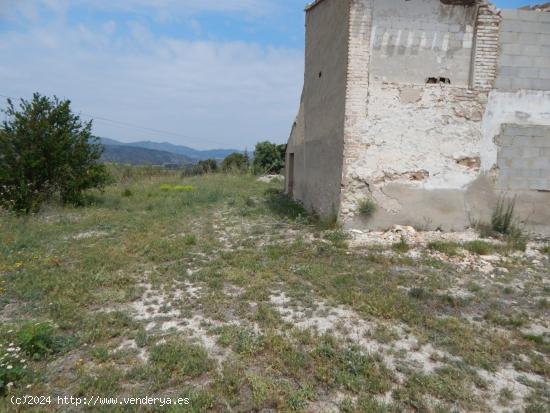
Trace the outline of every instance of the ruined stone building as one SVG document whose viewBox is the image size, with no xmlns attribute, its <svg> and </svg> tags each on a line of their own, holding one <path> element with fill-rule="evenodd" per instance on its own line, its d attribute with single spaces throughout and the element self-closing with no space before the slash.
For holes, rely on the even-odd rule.
<svg viewBox="0 0 550 413">
<path fill-rule="evenodd" d="M 500 196 L 517 196 L 517 212 L 531 230 L 550 233 L 550 14 L 544 6 L 527 10 L 500 10 L 483 0 L 318 0 L 306 8 L 306 42 L 304 87 L 298 115 L 292 129 L 287 152 L 286 191 L 305 206 L 325 216 L 336 214 L 346 228 L 386 228 L 395 223 L 423 228 L 461 230 L 475 222 L 488 221 Z M 375 215 L 367 220 L 357 211 L 364 200 L 372 200 L 378 206 Z"/>
</svg>

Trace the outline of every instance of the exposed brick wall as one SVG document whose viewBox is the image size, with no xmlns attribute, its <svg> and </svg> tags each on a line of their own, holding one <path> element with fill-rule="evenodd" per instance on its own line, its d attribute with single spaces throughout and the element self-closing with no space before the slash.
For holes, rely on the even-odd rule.
<svg viewBox="0 0 550 413">
<path fill-rule="evenodd" d="M 504 124 L 499 139 L 500 149 L 498 154 L 499 178 L 499 187 L 503 189 L 516 190 L 525 190 L 525 189 L 550 191 L 550 126 L 531 125 L 525 126 L 510 124 Z"/>
<path fill-rule="evenodd" d="M 349 0 L 349 49 L 347 67 L 346 104 L 345 108 L 343 164 L 342 177 L 342 184 L 341 205 L 346 205 L 347 189 L 351 180 L 350 174 L 352 169 L 350 165 L 362 157 L 366 156 L 367 145 L 362 141 L 359 130 L 361 123 L 367 118 L 367 110 L 369 87 L 369 79 L 370 49 L 372 26 L 372 14 L 373 4 L 372 0 Z"/>
<path fill-rule="evenodd" d="M 475 47 L 473 53 L 473 73 L 471 87 L 476 90 L 491 90 L 494 86 L 497 73 L 497 67 L 499 52 L 499 29 L 501 18 L 494 6 L 487 4 L 480 4 L 479 8 L 475 33 Z"/>
<path fill-rule="evenodd" d="M 344 131 L 344 157 L 348 163 L 363 155 L 362 149 L 365 149 L 357 133 L 357 125 L 367 117 L 367 105 L 369 86 L 369 70 L 370 50 L 368 46 L 370 41 L 372 18 L 372 0 L 350 0 L 349 47 L 347 70 L 346 101 Z M 344 167 L 344 175 L 347 173 Z"/>
</svg>

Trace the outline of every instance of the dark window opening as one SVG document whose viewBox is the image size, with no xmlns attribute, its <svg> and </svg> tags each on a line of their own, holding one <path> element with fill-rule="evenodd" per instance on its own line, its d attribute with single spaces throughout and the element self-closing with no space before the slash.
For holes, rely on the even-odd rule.
<svg viewBox="0 0 550 413">
<path fill-rule="evenodd" d="M 443 77 L 430 77 L 426 79 L 426 83 L 429 84 L 451 84 L 451 80 L 449 78 Z"/>
</svg>

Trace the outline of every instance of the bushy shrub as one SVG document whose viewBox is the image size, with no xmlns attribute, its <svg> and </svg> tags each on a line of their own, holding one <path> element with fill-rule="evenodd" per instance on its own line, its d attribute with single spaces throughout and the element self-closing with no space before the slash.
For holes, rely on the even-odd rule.
<svg viewBox="0 0 550 413">
<path fill-rule="evenodd" d="M 244 154 L 238 153 L 233 153 L 225 158 L 222 162 L 221 167 L 221 171 L 228 173 L 241 173 L 246 172 L 249 168 L 249 161 L 248 157 Z"/>
<path fill-rule="evenodd" d="M 279 174 L 285 168 L 286 148 L 287 146 L 283 144 L 281 145 L 275 144 L 268 141 L 258 142 L 255 148 L 253 166 L 255 174 Z"/>
<path fill-rule="evenodd" d="M 25 213 L 37 211 L 42 203 L 58 194 L 64 203 L 81 204 L 83 200 L 82 194 L 86 189 L 103 187 L 107 180 L 107 173 L 104 165 L 98 162 L 104 149 L 91 134 L 92 122 L 82 123 L 79 117 L 73 114 L 70 108 L 70 100 L 61 101 L 55 97 L 51 99 L 34 93 L 32 101 L 21 100 L 18 110 L 8 98 L 5 114 L 7 118 L 0 129 L 0 204 L 6 208 Z"/>
</svg>

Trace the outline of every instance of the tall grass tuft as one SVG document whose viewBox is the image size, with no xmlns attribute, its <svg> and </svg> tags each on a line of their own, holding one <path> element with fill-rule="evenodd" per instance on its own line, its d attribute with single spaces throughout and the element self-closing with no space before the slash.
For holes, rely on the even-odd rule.
<svg viewBox="0 0 550 413">
<path fill-rule="evenodd" d="M 511 200 L 506 199 L 505 197 L 501 197 L 498 201 L 495 209 L 492 215 L 491 222 L 491 226 L 494 231 L 500 234 L 505 235 L 509 235 L 518 229 L 517 228 L 514 223 L 515 219 L 515 211 L 516 199 L 515 197 Z"/>
<path fill-rule="evenodd" d="M 506 242 L 508 250 L 516 250 L 525 251 L 527 244 L 527 237 L 526 235 L 519 226 L 515 211 L 516 203 L 516 197 L 510 200 L 503 196 L 499 199 L 492 215 L 490 228 L 487 226 L 480 226 L 480 231 L 483 236 L 491 236 L 502 237 Z"/>
<path fill-rule="evenodd" d="M 407 240 L 404 236 L 401 236 L 401 238 L 399 242 L 392 244 L 392 248 L 395 252 L 404 253 L 408 252 L 411 248 Z"/>
</svg>

